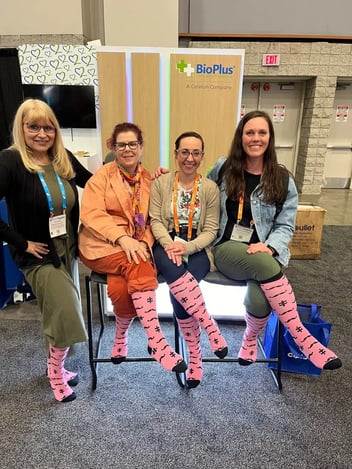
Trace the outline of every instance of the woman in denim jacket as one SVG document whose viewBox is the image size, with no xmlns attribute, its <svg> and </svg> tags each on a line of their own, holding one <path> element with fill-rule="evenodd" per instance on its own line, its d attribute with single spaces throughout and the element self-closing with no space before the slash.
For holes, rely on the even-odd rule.
<svg viewBox="0 0 352 469">
<path fill-rule="evenodd" d="M 214 243 L 214 256 L 217 269 L 229 278 L 247 281 L 247 290 L 244 302 L 246 309 L 246 328 L 238 357 L 240 365 L 246 366 L 252 364 L 257 359 L 257 338 L 267 323 L 271 310 L 275 311 L 279 319 L 289 331 L 297 344 L 309 360 L 320 369 L 335 369 L 342 366 L 341 360 L 330 350 L 325 347 L 312 336 L 303 325 L 298 314 L 296 301 L 290 284 L 282 271 L 282 266 L 287 266 L 290 257 L 288 245 L 294 233 L 298 199 L 298 195 L 293 178 L 285 167 L 278 164 L 275 148 L 275 141 L 273 125 L 269 116 L 263 111 L 253 111 L 246 114 L 241 120 L 235 132 L 228 158 L 220 158 L 207 176 L 218 183 L 220 187 L 221 209 L 219 234 Z"/>
</svg>

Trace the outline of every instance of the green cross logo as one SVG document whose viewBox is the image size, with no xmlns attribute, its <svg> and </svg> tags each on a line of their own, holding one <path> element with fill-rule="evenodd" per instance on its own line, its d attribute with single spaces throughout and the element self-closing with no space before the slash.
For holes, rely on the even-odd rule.
<svg viewBox="0 0 352 469">
<path fill-rule="evenodd" d="M 179 71 L 180 73 L 184 73 L 188 76 L 186 77 L 191 77 L 195 70 L 194 67 L 193 68 L 191 64 L 187 64 L 183 59 L 178 62 L 176 67 Z"/>
</svg>

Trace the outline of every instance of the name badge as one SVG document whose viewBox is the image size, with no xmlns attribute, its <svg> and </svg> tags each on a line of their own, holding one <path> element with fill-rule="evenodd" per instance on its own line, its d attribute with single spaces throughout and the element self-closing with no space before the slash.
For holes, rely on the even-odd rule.
<svg viewBox="0 0 352 469">
<path fill-rule="evenodd" d="M 249 243 L 253 233 L 253 229 L 251 228 L 245 227 L 238 224 L 235 224 L 231 235 L 231 240 Z"/>
<path fill-rule="evenodd" d="M 66 234 L 66 215 L 57 215 L 59 216 L 50 217 L 49 220 L 49 230 L 51 238 L 54 238 Z"/>
</svg>

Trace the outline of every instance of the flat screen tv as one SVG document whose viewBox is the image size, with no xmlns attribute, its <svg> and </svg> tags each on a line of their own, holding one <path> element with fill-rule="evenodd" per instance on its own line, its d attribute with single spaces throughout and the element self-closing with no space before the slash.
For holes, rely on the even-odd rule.
<svg viewBox="0 0 352 469">
<path fill-rule="evenodd" d="M 94 86 L 78 85 L 61 85 L 39 84 L 22 84 L 24 99 L 30 98 L 43 100 L 52 108 L 59 122 L 61 128 L 96 128 L 95 97 L 94 90 Z"/>
</svg>

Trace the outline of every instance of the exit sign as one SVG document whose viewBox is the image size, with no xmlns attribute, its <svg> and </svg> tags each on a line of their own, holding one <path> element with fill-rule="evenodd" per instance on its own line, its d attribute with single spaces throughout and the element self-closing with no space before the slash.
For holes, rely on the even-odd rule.
<svg viewBox="0 0 352 469">
<path fill-rule="evenodd" d="M 265 66 L 276 66 L 280 65 L 280 54 L 263 54 L 263 58 L 262 65 Z"/>
</svg>

